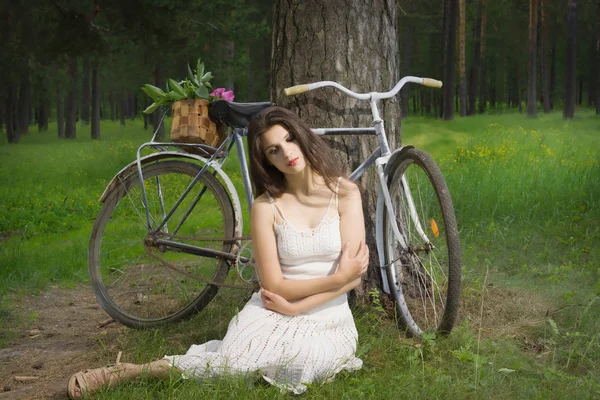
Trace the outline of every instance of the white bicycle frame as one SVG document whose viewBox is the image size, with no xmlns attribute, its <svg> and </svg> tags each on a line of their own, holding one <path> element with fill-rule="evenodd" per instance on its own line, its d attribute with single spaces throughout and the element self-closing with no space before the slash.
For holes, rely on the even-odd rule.
<svg viewBox="0 0 600 400">
<path fill-rule="evenodd" d="M 384 292 L 390 293 L 386 270 L 383 245 L 383 204 L 391 221 L 396 221 L 396 218 L 387 184 L 388 177 L 386 168 L 391 158 L 398 155 L 403 151 L 403 146 L 391 153 L 385 133 L 384 122 L 381 118 L 377 106 L 377 101 L 394 97 L 406 83 L 416 83 L 426 86 L 440 88 L 443 82 L 428 78 L 408 76 L 403 78 L 388 92 L 357 93 L 333 81 L 324 81 L 294 86 L 284 90 L 286 95 L 293 95 L 324 87 L 332 87 L 355 99 L 369 101 L 373 119 L 372 124 L 375 129 L 379 147 L 373 154 L 350 175 L 350 180 L 357 180 L 371 163 L 375 162 L 379 183 L 376 218 L 377 245 Z M 418 234 L 427 244 L 431 244 L 420 223 L 409 185 L 404 175 L 400 181 L 408 205 L 410 217 Z M 342 129 L 313 129 L 314 133 L 320 135 L 340 133 L 350 133 L 354 130 L 341 128 Z M 403 248 L 408 247 L 405 239 L 399 230 L 397 224 L 392 224 L 392 229 L 395 237 Z"/>
</svg>

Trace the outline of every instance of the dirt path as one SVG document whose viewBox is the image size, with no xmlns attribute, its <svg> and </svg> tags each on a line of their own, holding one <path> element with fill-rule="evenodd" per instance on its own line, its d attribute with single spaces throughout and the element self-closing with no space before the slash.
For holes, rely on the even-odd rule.
<svg viewBox="0 0 600 400">
<path fill-rule="evenodd" d="M 101 328 L 99 324 L 109 318 L 98 305 L 89 286 L 80 285 L 73 289 L 64 289 L 57 287 L 52 287 L 36 296 L 26 296 L 14 302 L 13 313 L 18 316 L 16 325 L 11 324 L 8 348 L 0 348 L 0 399 L 58 399 L 67 398 L 66 388 L 69 377 L 77 371 L 94 366 L 103 365 L 99 352 L 98 339 L 116 336 L 107 334 L 124 328 L 120 325 L 113 323 Z M 0 326 L 0 335 L 5 335 L 8 329 Z"/>
</svg>

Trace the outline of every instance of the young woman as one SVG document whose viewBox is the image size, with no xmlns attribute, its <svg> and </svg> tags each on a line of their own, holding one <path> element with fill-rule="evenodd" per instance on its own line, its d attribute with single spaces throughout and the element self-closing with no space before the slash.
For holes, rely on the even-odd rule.
<svg viewBox="0 0 600 400">
<path fill-rule="evenodd" d="M 103 387 L 108 387 L 137 378 L 143 374 L 167 380 L 174 372 L 186 378 L 204 378 L 228 374 L 245 374 L 258 372 L 267 382 L 298 394 L 305 391 L 307 383 L 332 379 L 341 369 L 352 370 L 361 369 L 362 361 L 355 357 L 358 336 L 345 294 L 360 284 L 361 276 L 367 271 L 369 254 L 365 242 L 364 220 L 359 189 L 355 184 L 341 177 L 337 168 L 331 163 L 327 146 L 291 111 L 277 107 L 272 107 L 259 114 L 249 127 L 249 141 L 252 179 L 258 196 L 251 211 L 251 230 L 254 255 L 262 288 L 230 322 L 227 333 L 222 341 L 213 340 L 201 345 L 193 345 L 185 355 L 167 356 L 163 359 L 142 365 L 126 364 L 80 372 L 70 378 L 68 392 L 74 399 Z"/>
</svg>

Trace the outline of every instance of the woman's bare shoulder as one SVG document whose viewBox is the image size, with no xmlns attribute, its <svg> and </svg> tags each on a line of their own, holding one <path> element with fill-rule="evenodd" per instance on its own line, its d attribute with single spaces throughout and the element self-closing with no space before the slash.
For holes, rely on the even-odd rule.
<svg viewBox="0 0 600 400">
<path fill-rule="evenodd" d="M 271 208 L 271 203 L 266 193 L 263 193 L 254 200 L 252 207 L 252 220 L 259 220 L 264 221 L 270 219 L 272 222 L 273 218 L 273 214 Z"/>
<path fill-rule="evenodd" d="M 339 195 L 340 201 L 345 200 L 350 200 L 358 198 L 360 199 L 361 194 L 360 190 L 358 186 L 355 182 L 343 177 L 339 181 Z"/>
</svg>

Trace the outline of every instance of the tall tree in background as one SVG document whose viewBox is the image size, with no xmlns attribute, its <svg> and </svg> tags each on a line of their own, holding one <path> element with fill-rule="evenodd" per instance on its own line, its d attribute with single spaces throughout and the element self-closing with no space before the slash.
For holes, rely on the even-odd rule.
<svg viewBox="0 0 600 400">
<path fill-rule="evenodd" d="M 68 64 L 68 73 L 70 80 L 69 90 L 65 99 L 64 111 L 65 119 L 65 138 L 70 139 L 75 139 L 76 137 L 77 104 L 77 67 L 78 65 L 76 56 L 70 56 Z"/>
<path fill-rule="evenodd" d="M 467 115 L 467 99 L 466 66 L 466 16 L 465 0 L 459 0 L 459 16 L 460 14 L 459 23 L 459 43 L 460 51 L 459 49 L 460 69 L 459 90 L 460 104 L 460 116 L 463 117 Z"/>
<path fill-rule="evenodd" d="M 541 31 L 540 40 L 540 62 L 541 84 L 542 100 L 544 113 L 548 113 L 551 111 L 550 104 L 550 92 L 547 59 L 547 50 L 548 28 L 547 5 L 547 0 L 540 0 Z"/>
<path fill-rule="evenodd" d="M 454 114 L 455 67 L 456 41 L 457 0 L 444 0 L 444 43 L 443 60 L 442 64 L 444 69 L 442 117 L 445 120 L 454 120 Z"/>
<path fill-rule="evenodd" d="M 100 94 L 99 75 L 98 66 L 96 63 L 91 70 L 91 135 L 92 139 L 100 139 Z"/>
<path fill-rule="evenodd" d="M 368 106 L 328 88 L 288 98 L 283 96 L 283 89 L 292 85 L 324 80 L 332 80 L 359 92 L 390 90 L 399 78 L 399 64 L 397 58 L 396 14 L 397 4 L 395 0 L 384 0 L 373 4 L 361 1 L 332 0 L 328 2 L 312 0 L 305 1 L 299 0 L 285 1 L 279 0 L 274 3 L 273 21 L 272 100 L 279 105 L 293 110 L 314 127 L 331 126 L 337 127 L 368 126 L 371 122 L 371 114 Z M 371 265 L 362 288 L 356 291 L 360 300 L 367 301 L 368 288 L 376 287 L 380 282 L 375 239 L 375 219 L 376 193 L 365 189 L 363 198 L 367 243 L 371 251 Z M 335 161 L 341 163 L 348 171 L 371 153 L 376 145 L 374 138 L 342 137 L 330 139 L 330 145 L 334 149 Z M 381 104 L 381 114 L 387 125 L 387 134 L 392 149 L 397 144 L 400 136 L 400 107 L 397 101 L 391 99 Z M 376 177 L 370 173 L 358 183 L 364 188 L 372 188 Z"/>
<path fill-rule="evenodd" d="M 481 20 L 480 43 L 480 66 L 479 99 L 479 113 L 484 113 L 486 106 L 486 74 L 485 63 L 486 41 L 487 12 L 487 0 L 482 0 L 481 7 Z"/>
<path fill-rule="evenodd" d="M 81 95 L 81 105 L 80 114 L 81 120 L 84 124 L 88 124 L 90 121 L 90 69 L 89 56 L 83 57 L 82 68 Z"/>
<path fill-rule="evenodd" d="M 528 42 L 529 46 L 528 59 L 528 86 L 527 109 L 527 116 L 534 117 L 537 113 L 537 92 L 536 88 L 537 80 L 537 67 L 536 63 L 537 57 L 537 48 L 538 2 L 540 0 L 530 0 L 529 13 L 529 35 Z"/>
<path fill-rule="evenodd" d="M 567 7 L 568 5 L 567 15 L 568 31 L 566 55 L 566 61 L 565 92 L 563 114 L 564 118 L 573 118 L 574 114 L 576 91 L 576 12 L 577 0 L 567 0 Z"/>
<path fill-rule="evenodd" d="M 409 0 L 408 9 L 408 18 L 406 22 L 407 29 L 404 40 L 403 56 L 400 63 L 402 72 L 400 76 L 408 76 L 411 72 L 411 64 L 413 49 L 413 45 L 414 27 L 415 23 L 414 18 L 414 0 Z M 408 86 L 401 90 L 401 104 L 403 117 L 408 116 L 409 110 L 409 105 Z"/>
<path fill-rule="evenodd" d="M 596 57 L 596 66 L 600 65 L 600 3 L 597 8 L 597 17 L 596 22 L 597 20 L 596 34 L 597 32 L 596 41 L 595 51 Z M 596 111 L 596 115 L 600 115 L 600 68 L 596 68 L 596 77 L 595 75 L 596 83 L 596 92 L 595 101 Z"/>
<path fill-rule="evenodd" d="M 481 1 L 476 1 L 477 7 L 475 23 L 473 27 L 473 61 L 470 69 L 469 78 L 469 83 L 468 87 L 469 91 L 468 107 L 467 114 L 471 115 L 475 113 L 477 97 L 478 80 L 480 67 L 480 61 L 481 53 L 480 49 L 481 31 L 481 21 L 482 17 L 481 12 L 482 8 Z"/>
</svg>

